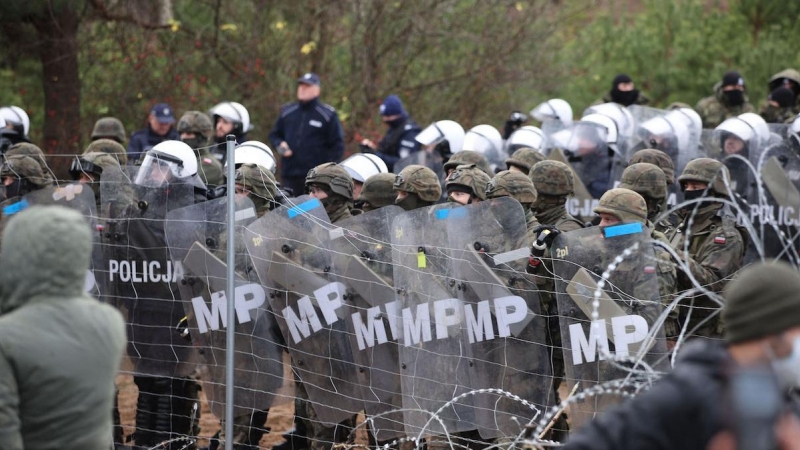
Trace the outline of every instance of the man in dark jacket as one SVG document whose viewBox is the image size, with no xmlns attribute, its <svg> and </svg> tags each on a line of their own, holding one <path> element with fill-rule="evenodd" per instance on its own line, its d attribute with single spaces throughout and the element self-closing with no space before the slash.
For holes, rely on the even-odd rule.
<svg viewBox="0 0 800 450">
<path fill-rule="evenodd" d="M 725 290 L 726 308 L 723 313 L 727 325 L 726 336 L 727 346 L 718 342 L 698 340 L 689 344 L 679 357 L 673 371 L 662 378 L 648 391 L 610 411 L 601 414 L 590 424 L 573 434 L 565 448 L 570 449 L 706 449 L 710 441 L 732 422 L 732 414 L 738 413 L 726 407 L 730 392 L 728 387 L 737 371 L 761 369 L 774 372 L 779 388 L 785 393 L 799 385 L 800 376 L 800 273 L 783 262 L 766 262 L 747 267 Z"/>
<path fill-rule="evenodd" d="M 383 121 L 388 127 L 386 134 L 377 145 L 369 139 L 364 139 L 361 144 L 371 148 L 386 164 L 391 173 L 395 163 L 420 149 L 420 144 L 415 139 L 422 129 L 410 118 L 401 101 L 396 95 L 389 95 L 380 106 L 380 112 Z"/>
<path fill-rule="evenodd" d="M 146 128 L 137 131 L 132 134 L 127 150 L 128 152 L 128 159 L 131 163 L 135 163 L 146 152 L 156 145 L 164 141 L 171 140 L 179 140 L 179 134 L 173 125 L 176 121 L 173 109 L 166 103 L 155 104 L 148 117 L 148 124 Z"/>
<path fill-rule="evenodd" d="M 280 115 L 269 137 L 272 146 L 281 156 L 281 171 L 282 185 L 292 190 L 295 195 L 301 195 L 305 188 L 305 177 L 309 170 L 323 163 L 340 161 L 344 152 L 343 130 L 335 109 L 331 106 L 319 101 L 320 89 L 320 79 L 315 73 L 307 73 L 297 80 L 297 102 L 284 105 L 281 109 Z"/>
<path fill-rule="evenodd" d="M 124 322 L 119 312 L 84 293 L 84 283 L 90 263 L 92 248 L 92 232 L 86 219 L 76 212 L 62 207 L 31 207 L 13 217 L 6 226 L 0 260 L 0 448 L 10 450 L 57 448 L 64 449 L 109 449 L 111 441 L 114 384 L 125 346 Z"/>
</svg>

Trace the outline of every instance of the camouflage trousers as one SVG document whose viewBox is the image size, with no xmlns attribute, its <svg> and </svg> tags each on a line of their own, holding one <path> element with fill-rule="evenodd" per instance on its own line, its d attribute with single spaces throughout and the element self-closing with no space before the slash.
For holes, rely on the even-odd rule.
<svg viewBox="0 0 800 450">
<path fill-rule="evenodd" d="M 319 420 L 313 407 L 309 401 L 307 392 L 302 382 L 296 380 L 295 415 L 298 421 L 303 422 L 308 433 L 309 445 L 309 450 L 331 450 L 335 444 L 346 443 L 351 433 L 355 427 L 357 415 L 351 417 L 333 427 L 328 427 Z"/>
</svg>

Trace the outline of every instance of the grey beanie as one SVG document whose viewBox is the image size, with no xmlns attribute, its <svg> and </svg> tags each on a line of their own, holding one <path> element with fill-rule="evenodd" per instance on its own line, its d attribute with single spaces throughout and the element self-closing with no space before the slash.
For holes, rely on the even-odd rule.
<svg viewBox="0 0 800 450">
<path fill-rule="evenodd" d="M 730 344 L 759 339 L 767 336 L 780 334 L 790 328 L 800 326 L 800 274 L 795 268 L 781 261 L 770 261 L 754 264 L 741 271 L 737 277 L 726 286 L 723 294 L 727 302 L 722 313 L 726 328 L 726 339 Z"/>
</svg>

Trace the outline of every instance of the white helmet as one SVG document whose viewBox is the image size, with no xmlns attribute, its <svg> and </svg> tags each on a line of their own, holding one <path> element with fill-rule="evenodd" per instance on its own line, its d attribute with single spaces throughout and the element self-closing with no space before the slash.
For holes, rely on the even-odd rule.
<svg viewBox="0 0 800 450">
<path fill-rule="evenodd" d="M 744 113 L 736 117 L 728 119 L 721 123 L 715 130 L 715 134 L 726 132 L 733 134 L 743 141 L 749 143 L 760 145 L 766 145 L 770 137 L 770 132 L 767 123 L 758 114 L 752 113 Z"/>
<path fill-rule="evenodd" d="M 611 102 L 589 107 L 584 112 L 584 118 L 591 114 L 600 114 L 610 118 L 616 123 L 617 133 L 616 141 L 622 141 L 632 137 L 635 131 L 635 121 L 633 116 L 627 108 L 619 104 Z"/>
<path fill-rule="evenodd" d="M 531 126 L 525 126 L 514 131 L 506 142 L 506 153 L 511 154 L 519 148 L 530 148 L 541 151 L 543 149 L 545 140 L 543 131 L 537 127 Z"/>
<path fill-rule="evenodd" d="M 389 173 L 388 168 L 384 161 L 375 154 L 365 153 L 357 153 L 352 155 L 340 163 L 350 175 L 354 181 L 362 183 L 374 175 L 381 173 Z"/>
<path fill-rule="evenodd" d="M 678 149 L 686 149 L 690 139 L 690 131 L 688 123 L 691 119 L 682 112 L 678 110 L 673 110 L 663 116 L 655 117 L 642 123 L 640 127 L 644 138 L 655 137 L 662 137 L 674 139 Z M 654 145 L 653 148 L 658 148 Z"/>
<path fill-rule="evenodd" d="M 446 141 L 449 145 L 449 152 L 454 154 L 462 150 L 463 143 L 465 135 L 464 129 L 458 123 L 451 120 L 441 120 L 431 124 L 419 133 L 414 139 L 424 146 L 437 145 Z"/>
<path fill-rule="evenodd" d="M 590 122 L 601 126 L 606 131 L 602 135 L 608 145 L 613 145 L 617 143 L 619 138 L 619 134 L 616 122 L 607 116 L 602 114 L 595 113 L 584 116 L 579 122 Z"/>
<path fill-rule="evenodd" d="M 236 167 L 242 164 L 255 164 L 276 174 L 277 166 L 273 151 L 267 145 L 259 141 L 247 141 L 236 146 L 234 152 L 234 163 Z M 227 167 L 227 160 L 224 166 Z"/>
<path fill-rule="evenodd" d="M 487 156 L 495 153 L 499 154 L 502 150 L 502 137 L 499 131 L 494 126 L 483 124 L 471 128 L 465 135 L 462 150 L 470 150 Z"/>
<path fill-rule="evenodd" d="M 253 126 L 250 121 L 250 117 L 248 111 L 242 104 L 235 102 L 223 102 L 214 106 L 208 113 L 213 117 L 216 124 L 216 117 L 221 117 L 237 125 L 236 131 L 240 134 L 246 133 L 252 130 Z"/>
<path fill-rule="evenodd" d="M 23 109 L 16 106 L 8 106 L 0 108 L 0 114 L 5 120 L 6 124 L 10 124 L 15 125 L 16 132 L 21 132 L 23 136 L 28 136 L 30 129 L 30 120 L 28 115 Z"/>
<path fill-rule="evenodd" d="M 568 126 L 572 124 L 573 118 L 573 112 L 571 106 L 565 100 L 556 98 L 557 99 L 551 99 L 540 104 L 530 111 L 530 115 L 540 122 L 543 122 L 547 120 L 558 120 Z"/>
<path fill-rule="evenodd" d="M 197 161 L 194 152 L 190 146 L 180 141 L 169 140 L 161 142 L 145 153 L 143 161 L 134 182 L 139 185 L 150 187 L 160 187 L 169 182 L 172 177 L 183 180 L 196 176 L 198 170 Z"/>
<path fill-rule="evenodd" d="M 702 130 L 702 120 L 699 114 L 692 108 L 683 107 L 672 110 L 667 114 L 670 115 L 674 114 L 675 117 L 679 117 L 683 119 L 687 126 L 690 131 L 695 130 Z"/>
</svg>

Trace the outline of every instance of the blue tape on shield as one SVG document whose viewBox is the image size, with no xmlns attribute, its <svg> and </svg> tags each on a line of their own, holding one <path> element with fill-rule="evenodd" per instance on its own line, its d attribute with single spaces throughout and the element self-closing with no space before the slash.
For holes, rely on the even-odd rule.
<svg viewBox="0 0 800 450">
<path fill-rule="evenodd" d="M 289 218 L 292 219 L 298 216 L 308 212 L 314 209 L 322 206 L 320 201 L 318 199 L 314 198 L 294 207 L 290 208 L 287 213 Z"/>
<path fill-rule="evenodd" d="M 633 223 L 610 226 L 604 228 L 604 238 L 610 238 L 622 236 L 639 233 L 643 232 L 643 225 L 638 222 Z"/>
<path fill-rule="evenodd" d="M 24 199 L 18 202 L 7 206 L 3 208 L 3 215 L 12 215 L 21 212 L 29 207 L 28 201 Z"/>
<path fill-rule="evenodd" d="M 457 219 L 466 217 L 467 213 L 465 207 L 457 207 L 457 208 L 437 210 L 435 216 L 437 220 Z"/>
</svg>

